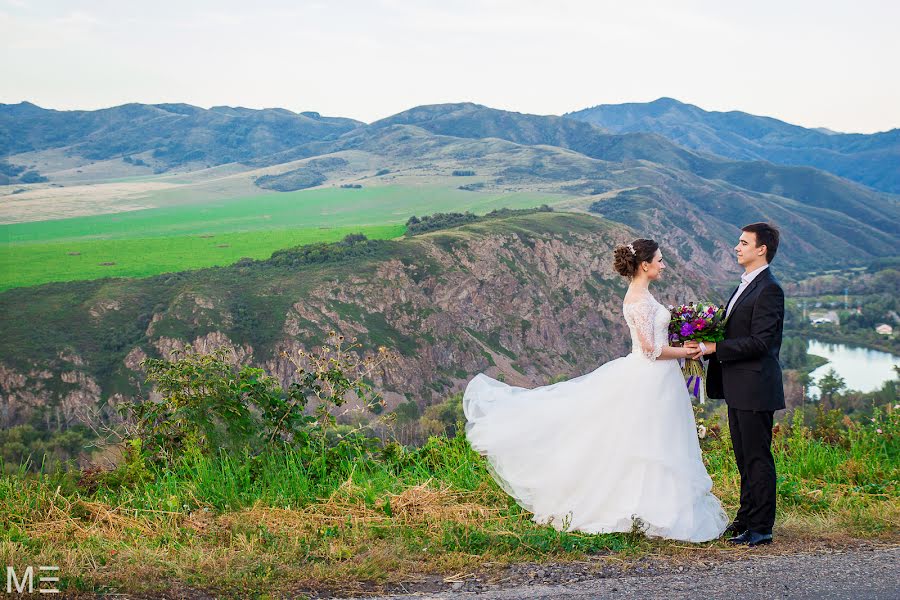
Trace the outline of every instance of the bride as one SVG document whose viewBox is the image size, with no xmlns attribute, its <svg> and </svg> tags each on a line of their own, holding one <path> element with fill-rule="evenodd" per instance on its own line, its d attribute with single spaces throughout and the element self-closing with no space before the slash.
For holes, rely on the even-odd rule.
<svg viewBox="0 0 900 600">
<path fill-rule="evenodd" d="M 474 449 L 486 456 L 494 479 L 522 506 L 533 513 L 534 522 L 591 533 L 627 532 L 639 526 L 646 535 L 693 542 L 709 541 L 722 535 L 728 521 L 719 500 L 711 493 L 712 482 L 702 462 L 691 402 L 677 360 L 691 356 L 695 350 L 668 346 L 669 311 L 648 292 L 650 283 L 660 278 L 665 266 L 657 243 L 645 238 L 615 249 L 615 270 L 631 280 L 623 304 L 623 315 L 631 334 L 632 352 L 575 379 L 532 389 L 509 386 L 481 373 L 470 381 L 463 397 L 467 436 Z"/>
</svg>

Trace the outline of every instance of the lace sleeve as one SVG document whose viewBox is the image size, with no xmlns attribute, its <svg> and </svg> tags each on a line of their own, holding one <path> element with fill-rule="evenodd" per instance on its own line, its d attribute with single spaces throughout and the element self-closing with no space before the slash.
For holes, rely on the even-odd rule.
<svg viewBox="0 0 900 600">
<path fill-rule="evenodd" d="M 656 307 L 653 302 L 645 301 L 639 301 L 625 305 L 625 310 L 630 314 L 642 354 L 647 358 L 651 360 L 655 360 L 660 356 L 665 339 L 655 339 L 655 313 Z"/>
</svg>

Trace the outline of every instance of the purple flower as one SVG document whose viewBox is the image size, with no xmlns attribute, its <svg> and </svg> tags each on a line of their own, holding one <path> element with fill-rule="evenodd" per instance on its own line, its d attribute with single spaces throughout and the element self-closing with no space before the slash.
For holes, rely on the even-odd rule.
<svg viewBox="0 0 900 600">
<path fill-rule="evenodd" d="M 694 328 L 691 323 L 685 322 L 681 327 L 680 334 L 684 337 L 692 335 L 694 332 Z"/>
<path fill-rule="evenodd" d="M 693 323 L 697 330 L 701 330 L 705 327 L 707 323 L 705 319 L 701 318 L 697 318 Z"/>
</svg>

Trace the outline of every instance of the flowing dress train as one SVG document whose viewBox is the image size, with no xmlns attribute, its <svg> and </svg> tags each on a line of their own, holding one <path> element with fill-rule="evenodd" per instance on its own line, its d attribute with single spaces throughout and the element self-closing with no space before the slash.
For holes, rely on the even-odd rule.
<svg viewBox="0 0 900 600">
<path fill-rule="evenodd" d="M 557 528 L 599 533 L 631 531 L 636 518 L 647 535 L 693 542 L 707 541 L 719 537 L 729 522 L 720 502 L 711 492 L 712 483 L 703 463 L 690 399 L 677 360 L 656 360 L 668 339 L 667 330 L 670 313 L 647 292 L 638 301 L 626 303 L 622 309 L 632 337 L 632 352 L 575 379 L 532 389 L 510 386 L 480 373 L 470 381 L 463 397 L 467 436 L 474 449 L 486 456 L 494 479 L 522 506 L 533 513 L 535 522 L 548 523 Z"/>
</svg>

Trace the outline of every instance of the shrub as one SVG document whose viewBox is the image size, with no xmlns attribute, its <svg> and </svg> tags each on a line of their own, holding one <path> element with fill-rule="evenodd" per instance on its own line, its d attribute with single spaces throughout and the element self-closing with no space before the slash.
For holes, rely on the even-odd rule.
<svg viewBox="0 0 900 600">
<path fill-rule="evenodd" d="M 48 178 L 41 175 L 36 171 L 28 171 L 20 176 L 20 181 L 23 183 L 40 183 L 47 182 Z"/>
<path fill-rule="evenodd" d="M 316 352 L 298 351 L 298 357 L 284 355 L 296 367 L 296 379 L 285 391 L 276 379 L 249 365 L 235 366 L 227 362 L 227 350 L 220 348 L 209 354 L 195 353 L 191 347 L 177 353 L 173 359 L 147 359 L 143 362 L 148 382 L 154 383 L 162 397 L 159 402 L 144 401 L 126 404 L 122 410 L 130 419 L 130 440 L 139 440 L 142 452 L 154 463 L 171 464 L 184 455 L 210 455 L 222 450 L 229 452 L 247 451 L 255 455 L 274 442 L 303 447 L 314 443 L 323 449 L 336 420 L 331 411 L 353 396 L 370 409 L 383 401 L 366 380 L 383 363 L 394 358 L 385 348 L 380 348 L 378 354 L 359 359 L 355 352 L 360 346 L 355 340 L 345 348 L 343 337 L 331 331 L 331 338 Z M 315 404 L 311 415 L 306 410 L 309 403 Z"/>
</svg>

